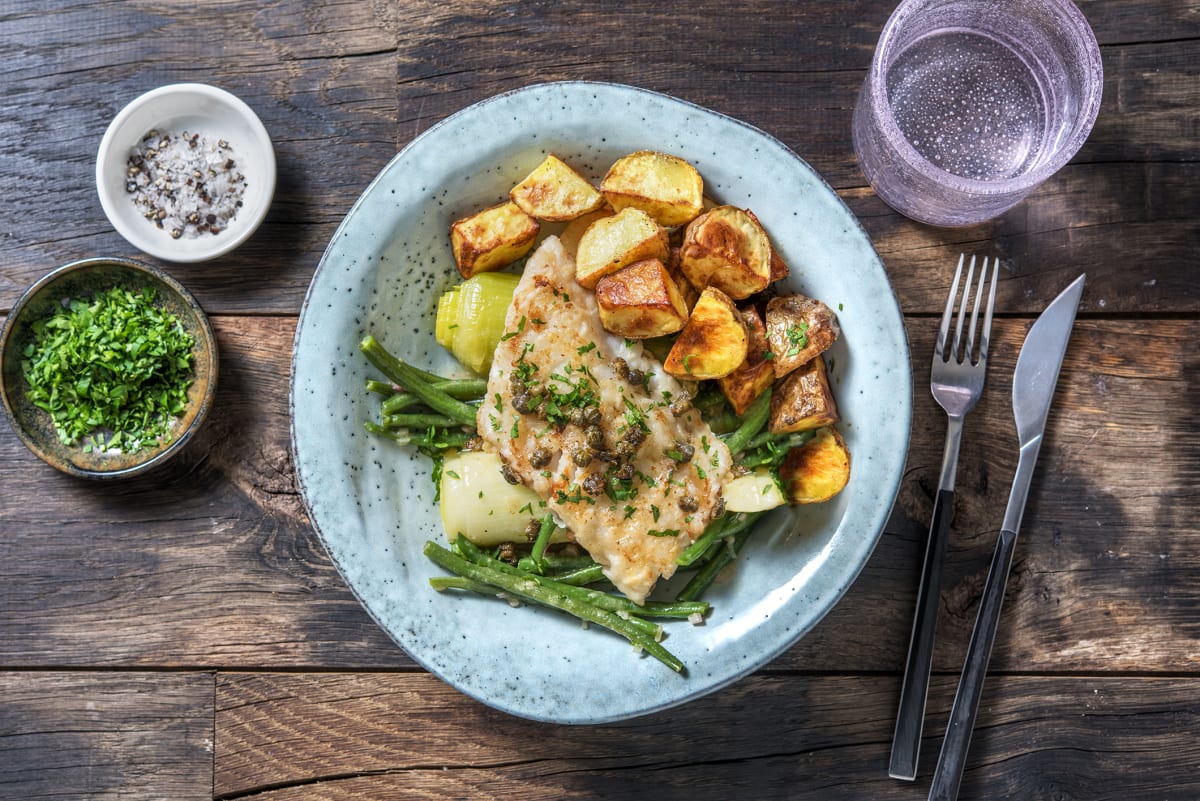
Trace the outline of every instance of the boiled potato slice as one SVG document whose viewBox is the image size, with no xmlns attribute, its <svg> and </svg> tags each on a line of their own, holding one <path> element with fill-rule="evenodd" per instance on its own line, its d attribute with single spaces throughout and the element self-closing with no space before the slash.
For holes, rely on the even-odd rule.
<svg viewBox="0 0 1200 801">
<path fill-rule="evenodd" d="M 571 167 L 551 153 L 524 179 L 510 191 L 510 199 L 526 213 L 540 220 L 551 221 L 567 221 L 596 210 L 604 203 L 604 198 L 590 182 Z"/>
<path fill-rule="evenodd" d="M 752 306 L 739 311 L 748 333 L 748 345 L 746 360 L 729 375 L 717 379 L 717 383 L 736 415 L 741 416 L 755 399 L 774 384 L 775 376 L 771 361 L 771 353 L 767 342 L 765 326 L 757 310 Z"/>
<path fill-rule="evenodd" d="M 729 481 L 721 488 L 726 511 L 748 513 L 766 511 L 783 505 L 787 502 L 777 482 L 769 469 L 759 467 L 752 472 Z"/>
<path fill-rule="evenodd" d="M 810 430 L 836 422 L 839 418 L 834 398 L 829 384 L 824 361 L 821 356 L 817 356 L 782 380 L 772 395 L 768 429 L 773 433 L 787 433 Z"/>
<path fill-rule="evenodd" d="M 680 330 L 688 317 L 688 309 L 679 288 L 662 262 L 657 259 L 648 259 L 634 263 L 601 279 L 595 289 L 601 323 L 605 330 L 628 339 L 643 339 L 667 335 Z"/>
<path fill-rule="evenodd" d="M 694 219 L 701 211 L 703 199 L 703 180 L 693 166 L 681 158 L 653 151 L 640 151 L 621 158 L 613 164 L 601 182 L 601 191 L 610 204 L 617 210 L 632 207 L 645 211 L 661 225 L 671 227 L 682 225 Z"/>
<path fill-rule="evenodd" d="M 850 454 L 843 438 L 833 427 L 826 427 L 818 430 L 812 439 L 803 445 L 791 449 L 779 469 L 779 473 L 789 504 L 819 503 L 830 499 L 843 489 L 848 481 L 850 473 Z"/>
<path fill-rule="evenodd" d="M 664 371 L 677 378 L 697 380 L 720 378 L 732 372 L 745 361 L 748 344 L 748 337 L 745 324 L 730 298 L 718 289 L 709 286 L 702 293 L 663 364 Z"/>
<path fill-rule="evenodd" d="M 616 213 L 610 206 L 604 205 L 598 209 L 575 218 L 566 225 L 558 236 L 560 241 L 567 253 L 573 257 L 577 256 L 579 242 L 583 235 L 593 222 L 603 218 L 612 216 Z"/>
<path fill-rule="evenodd" d="M 770 282 L 772 249 L 766 233 L 755 217 L 747 211 L 730 206 L 718 206 L 704 213 L 687 226 L 681 251 L 681 268 L 692 284 L 700 288 L 714 286 L 733 299 L 743 299 L 766 288 Z"/>
<path fill-rule="evenodd" d="M 509 201 L 488 208 L 453 223 L 451 227 L 451 245 L 456 264 L 463 278 L 468 279 L 479 273 L 500 269 L 525 256 L 532 247 L 540 229 L 538 221 L 520 209 L 516 204 Z"/>
<path fill-rule="evenodd" d="M 808 363 L 816 356 L 825 351 L 838 337 L 840 330 L 835 313 L 822 302 L 803 295 L 798 294 L 773 298 L 767 304 L 765 319 L 768 339 L 774 357 L 773 362 L 776 377 L 779 378 Z"/>
<path fill-rule="evenodd" d="M 637 261 L 652 258 L 664 261 L 669 257 L 668 237 L 666 231 L 647 214 L 637 208 L 625 208 L 614 215 L 596 220 L 584 233 L 579 242 L 576 259 L 576 281 L 585 287 L 593 290 L 601 278 Z"/>
</svg>

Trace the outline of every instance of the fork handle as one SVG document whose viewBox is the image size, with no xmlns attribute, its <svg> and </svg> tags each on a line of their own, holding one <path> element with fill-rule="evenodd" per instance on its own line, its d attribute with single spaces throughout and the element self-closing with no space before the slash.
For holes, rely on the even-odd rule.
<svg viewBox="0 0 1200 801">
<path fill-rule="evenodd" d="M 940 489 L 937 495 L 928 536 L 900 699 L 889 767 L 889 775 L 893 778 L 912 781 L 916 776 L 930 676 L 946 544 L 954 512 L 954 490 Z"/>
<path fill-rule="evenodd" d="M 956 801 L 981 697 L 985 678 L 998 627 L 1006 586 L 1014 556 L 1017 537 L 1015 532 L 1006 529 L 1001 531 L 988 575 L 971 639 L 931 788 L 929 801 Z"/>
</svg>

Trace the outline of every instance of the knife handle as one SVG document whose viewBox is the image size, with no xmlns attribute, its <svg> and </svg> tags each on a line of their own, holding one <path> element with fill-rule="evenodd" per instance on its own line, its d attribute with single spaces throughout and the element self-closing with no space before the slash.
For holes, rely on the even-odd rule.
<svg viewBox="0 0 1200 801">
<path fill-rule="evenodd" d="M 996 635 L 1007 582 L 1013 559 L 1017 537 L 1015 532 L 1006 529 L 1001 531 L 984 589 L 979 610 L 934 776 L 928 801 L 956 801 L 980 701 L 985 677 Z"/>
<path fill-rule="evenodd" d="M 954 513 L 954 491 L 942 489 L 937 494 L 928 536 L 900 699 L 889 765 L 889 774 L 892 778 L 915 781 L 926 706 L 940 597 L 940 586 L 947 540 Z"/>
</svg>

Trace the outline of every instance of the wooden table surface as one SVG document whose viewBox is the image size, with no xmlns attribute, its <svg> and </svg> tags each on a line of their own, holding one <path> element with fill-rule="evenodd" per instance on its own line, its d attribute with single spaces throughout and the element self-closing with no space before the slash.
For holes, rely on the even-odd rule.
<svg viewBox="0 0 1200 801">
<path fill-rule="evenodd" d="M 7 799 L 665 799 L 924 799 L 1016 461 L 1008 386 L 1022 336 L 1045 303 L 1081 271 L 1089 277 L 1043 445 L 961 798 L 1192 801 L 1200 796 L 1200 436 L 1197 432 L 1200 279 L 1200 6 L 1188 0 L 1093 0 L 1079 4 L 1099 37 L 1106 75 L 1103 104 L 1093 134 L 1075 160 L 998 221 L 955 231 L 921 226 L 889 210 L 863 181 L 850 146 L 851 107 L 892 2 L 465 2 L 75 0 L 51 3 L 17 0 L 0 5 L 0 318 L 35 279 L 59 264 L 90 255 L 140 256 L 106 222 L 93 187 L 94 153 L 109 120 L 136 94 L 165 83 L 202 80 L 234 91 L 257 111 L 274 138 L 279 166 L 276 200 L 262 229 L 233 255 L 202 265 L 161 264 L 196 294 L 215 325 L 221 352 L 220 392 L 207 428 L 163 474 L 109 485 L 76 481 L 45 466 L 0 422 L 0 797 Z M 363 611 L 333 566 L 305 516 L 289 452 L 289 358 L 300 305 L 324 247 L 353 201 L 399 148 L 452 112 L 502 91 L 558 78 L 618 81 L 667 93 L 752 123 L 794 148 L 831 184 L 865 226 L 885 264 L 905 315 L 915 365 L 912 439 L 899 499 L 871 560 L 844 599 L 812 633 L 758 673 L 702 700 L 645 718 L 594 727 L 551 726 L 513 718 L 468 699 L 421 670 Z M 957 253 L 998 254 L 1003 261 L 989 393 L 967 420 L 919 781 L 890 780 L 886 767 L 925 534 L 939 471 L 944 419 L 928 394 L 928 353 Z"/>
</svg>

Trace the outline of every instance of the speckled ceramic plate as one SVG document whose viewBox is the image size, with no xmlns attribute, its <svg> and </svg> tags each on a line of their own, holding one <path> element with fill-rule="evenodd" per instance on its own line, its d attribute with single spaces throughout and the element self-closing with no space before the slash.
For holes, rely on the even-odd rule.
<svg viewBox="0 0 1200 801">
<path fill-rule="evenodd" d="M 295 343 L 291 397 L 294 453 L 304 501 L 330 555 L 367 611 L 419 663 L 458 689 L 496 708 L 528 718 L 564 723 L 599 723 L 660 710 L 716 690 L 768 663 L 809 631 L 846 591 L 873 550 L 894 500 L 906 455 L 911 413 L 910 367 L 903 321 L 883 267 L 856 219 L 814 171 L 782 143 L 743 123 L 673 98 L 621 85 L 571 82 L 532 86 L 476 104 L 426 131 L 392 160 L 352 208 L 325 252 L 305 301 Z M 709 591 L 714 611 L 704 626 L 671 625 L 666 645 L 688 665 L 684 676 L 634 652 L 624 640 L 554 612 L 431 590 L 427 577 L 441 572 L 420 554 L 425 539 L 445 541 L 425 458 L 363 433 L 378 401 L 363 392 L 364 379 L 375 374 L 356 349 L 361 336 L 372 332 L 400 357 L 440 373 L 463 373 L 433 339 L 434 308 L 439 294 L 458 280 L 447 236 L 452 220 L 498 201 L 550 151 L 597 179 L 616 158 L 641 148 L 670 152 L 690 160 L 704 176 L 708 195 L 755 210 L 791 267 L 790 288 L 821 298 L 838 311 L 843 335 L 828 356 L 854 466 L 848 488 L 829 504 L 778 510 L 762 522 L 734 571 Z"/>
</svg>

